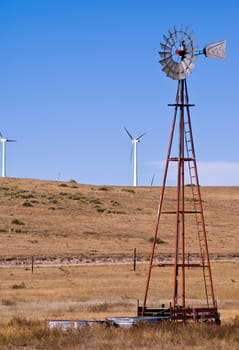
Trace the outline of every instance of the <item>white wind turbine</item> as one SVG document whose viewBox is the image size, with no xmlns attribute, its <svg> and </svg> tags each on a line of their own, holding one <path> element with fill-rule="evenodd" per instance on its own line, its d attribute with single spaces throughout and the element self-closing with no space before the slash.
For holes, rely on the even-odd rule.
<svg viewBox="0 0 239 350">
<path fill-rule="evenodd" d="M 140 138 L 142 138 L 146 133 L 141 134 L 141 135 L 136 138 L 133 138 L 132 136 L 126 128 L 125 126 L 124 128 L 130 138 L 132 142 L 133 150 L 134 160 L 134 164 L 133 181 L 133 186 L 137 186 L 138 182 L 137 171 L 137 143 L 140 142 Z"/>
<path fill-rule="evenodd" d="M 2 177 L 6 177 L 6 143 L 9 142 L 16 142 L 16 140 L 7 139 L 3 137 L 1 133 L 0 134 L 0 142 L 2 142 Z"/>
</svg>

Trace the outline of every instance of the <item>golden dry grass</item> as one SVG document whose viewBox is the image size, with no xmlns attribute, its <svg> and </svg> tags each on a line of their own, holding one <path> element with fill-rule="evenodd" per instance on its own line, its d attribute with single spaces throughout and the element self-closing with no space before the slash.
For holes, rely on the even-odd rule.
<svg viewBox="0 0 239 350">
<path fill-rule="evenodd" d="M 93 265 L 46 267 L 37 267 L 32 275 L 30 269 L 25 266 L 16 268 L 2 268 L 0 272 L 1 280 L 1 302 L 0 307 L 1 321 L 7 322 L 16 316 L 43 320 L 48 319 L 103 319 L 110 316 L 136 316 L 137 300 L 142 301 L 144 293 L 148 265 L 140 262 L 134 272 L 132 264 Z M 222 322 L 228 321 L 239 315 L 239 306 L 238 291 L 239 287 L 238 270 L 238 262 L 216 262 L 212 264 L 214 283 L 219 310 L 222 315 Z M 164 302 L 167 307 L 172 299 L 172 277 L 167 268 L 160 271 L 160 275 L 154 277 L 154 286 L 153 291 L 150 295 L 150 303 L 154 306 L 159 306 Z M 193 273 L 187 277 L 188 303 L 194 306 L 206 302 L 202 298 L 200 286 L 201 278 Z"/>
<path fill-rule="evenodd" d="M 76 257 L 81 259 L 116 258 L 128 258 L 132 256 L 132 251 L 136 246 L 139 257 L 148 258 L 151 247 L 150 239 L 153 235 L 160 192 L 160 188 L 154 187 L 119 187 L 80 185 L 73 182 L 64 183 L 24 179 L 14 179 L 0 178 L 0 201 L 1 205 L 0 218 L 0 256 L 4 259 L 19 256 L 27 257 L 32 255 L 42 257 Z M 239 205 L 239 187 L 201 187 L 210 254 L 215 257 L 220 256 L 230 257 L 238 255 L 238 237 L 237 233 L 239 221 L 238 211 Z M 173 218 L 163 218 L 164 227 L 159 236 L 166 243 L 160 246 L 160 256 L 172 255 L 174 247 L 175 222 Z M 190 240 L 189 248 L 191 253 L 197 253 L 196 237 L 190 231 L 186 232 Z M 174 188 L 168 188 L 165 196 L 170 207 L 175 207 L 175 201 L 173 196 Z M 191 191 L 189 186 L 185 193 L 187 205 L 191 204 L 190 197 Z"/>
<path fill-rule="evenodd" d="M 160 188 L 152 187 L 119 187 L 80 185 L 72 181 L 67 183 L 22 179 L 14 179 L 0 178 L 0 198 L 1 204 L 0 219 L 0 255 L 2 266 L 0 273 L 1 283 L 0 287 L 2 303 L 0 307 L 3 321 L 8 322 L 13 316 L 32 317 L 42 320 L 48 318 L 99 318 L 112 315 L 131 315 L 136 313 L 136 300 L 143 300 L 148 265 L 142 262 L 148 259 L 151 249 L 151 238 L 154 230 L 156 214 L 160 192 Z M 228 320 L 238 315 L 238 240 L 237 229 L 239 221 L 238 213 L 239 195 L 239 187 L 201 187 L 210 253 L 213 258 L 212 268 L 215 292 L 223 320 Z M 169 302 L 172 298 L 172 268 L 160 268 L 153 270 L 151 303 Z M 159 233 L 164 243 L 157 246 L 157 257 L 162 259 L 173 255 L 174 243 L 174 220 L 170 219 L 165 223 L 165 229 Z M 199 287 L 202 277 L 193 271 L 187 270 L 187 290 L 191 291 L 186 297 L 193 303 L 201 303 L 201 291 Z M 166 198 L 169 208 L 175 205 L 174 188 L 167 188 Z M 134 273 L 132 265 L 132 253 L 136 246 L 138 258 L 141 262 Z M 191 242 L 190 253 L 197 254 L 196 241 L 189 228 L 188 233 Z M 185 193 L 187 206 L 191 206 L 190 194 L 192 190 L 188 186 Z M 35 267 L 33 276 L 31 272 L 31 258 L 35 255 Z M 80 261 L 86 265 L 79 265 Z"/>
<path fill-rule="evenodd" d="M 15 318 L 6 326 L 1 326 L 0 331 L 0 349 L 30 349 L 59 350 L 64 349 L 79 350 L 90 350 L 94 349 L 101 350 L 113 350 L 135 349 L 142 350 L 151 349 L 174 350 L 179 350 L 183 349 L 188 350 L 194 349 L 199 350 L 209 349 L 230 350 L 237 350 L 239 336 L 238 320 L 230 324 L 219 327 L 215 326 L 208 327 L 207 325 L 186 325 L 170 324 L 164 323 L 157 326 L 140 325 L 129 329 L 113 328 L 108 328 L 101 325 L 97 325 L 83 328 L 78 331 L 71 330 L 63 332 L 57 329 L 49 331 L 44 323 L 29 321 L 23 319 Z"/>
</svg>

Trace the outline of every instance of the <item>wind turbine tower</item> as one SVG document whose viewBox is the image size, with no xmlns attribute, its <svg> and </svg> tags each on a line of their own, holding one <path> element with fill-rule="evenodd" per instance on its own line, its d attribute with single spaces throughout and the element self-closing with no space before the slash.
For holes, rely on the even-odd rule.
<svg viewBox="0 0 239 350">
<path fill-rule="evenodd" d="M 137 143 L 141 141 L 140 140 L 146 133 L 141 134 L 141 135 L 136 138 L 133 138 L 133 137 L 129 132 L 125 126 L 124 128 L 126 132 L 130 138 L 132 143 L 133 151 L 133 155 L 134 159 L 133 164 L 134 164 L 133 173 L 133 186 L 137 186 L 138 184 L 137 167 Z"/>
<path fill-rule="evenodd" d="M 6 177 L 6 143 L 9 142 L 16 142 L 16 140 L 7 139 L 3 137 L 1 133 L 0 134 L 0 141 L 2 144 L 2 177 Z"/>
</svg>

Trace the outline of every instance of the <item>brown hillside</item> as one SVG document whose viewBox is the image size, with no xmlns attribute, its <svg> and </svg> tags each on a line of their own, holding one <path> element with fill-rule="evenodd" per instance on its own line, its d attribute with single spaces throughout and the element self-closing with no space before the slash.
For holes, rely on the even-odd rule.
<svg viewBox="0 0 239 350">
<path fill-rule="evenodd" d="M 1 246 L 0 253 L 1 258 L 25 257 L 32 256 L 52 258 L 63 257 L 94 260 L 101 258 L 131 258 L 133 248 L 137 248 L 138 256 L 148 259 L 151 249 L 150 239 L 153 235 L 160 192 L 160 187 L 120 187 L 83 185 L 72 182 L 45 181 L 26 179 L 0 178 L 0 200 L 1 204 L 0 219 Z M 238 255 L 238 230 L 239 218 L 238 214 L 239 202 L 239 187 L 202 187 L 201 191 L 208 237 L 210 255 L 230 257 Z M 173 218 L 168 218 L 165 222 L 165 227 L 159 234 L 164 244 L 158 244 L 158 252 L 163 256 L 173 254 L 175 225 Z M 189 249 L 191 253 L 197 253 L 196 237 L 190 231 L 191 219 L 189 219 L 189 227 L 187 235 L 190 239 Z M 167 188 L 167 205 L 174 207 L 174 188 Z M 190 206 L 190 188 L 186 188 L 186 198 Z"/>
</svg>

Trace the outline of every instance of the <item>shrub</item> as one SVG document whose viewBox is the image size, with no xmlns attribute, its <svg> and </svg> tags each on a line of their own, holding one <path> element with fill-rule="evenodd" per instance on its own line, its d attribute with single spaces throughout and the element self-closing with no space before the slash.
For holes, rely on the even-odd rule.
<svg viewBox="0 0 239 350">
<path fill-rule="evenodd" d="M 18 219 L 13 219 L 12 222 L 12 224 L 19 225 L 24 225 L 26 224 L 22 221 Z"/>
<path fill-rule="evenodd" d="M 124 211 L 111 210 L 107 210 L 107 213 L 111 214 L 109 213 L 116 214 L 120 214 L 121 216 L 121 214 L 125 215 L 127 213 Z"/>
<path fill-rule="evenodd" d="M 104 186 L 102 187 L 101 188 L 100 186 L 99 191 L 108 191 L 110 189 L 108 187 Z"/>
<path fill-rule="evenodd" d="M 72 179 L 68 182 L 72 183 L 77 184 L 77 181 L 73 179 Z"/>
<path fill-rule="evenodd" d="M 134 193 L 136 192 L 132 189 L 123 188 L 122 191 L 125 192 Z"/>
<path fill-rule="evenodd" d="M 12 287 L 12 289 L 22 289 L 26 288 L 26 286 L 24 282 L 19 283 L 21 284 L 14 284 Z"/>
<path fill-rule="evenodd" d="M 22 205 L 25 207 L 33 207 L 33 204 L 31 202 L 27 201 L 25 201 Z"/>
<path fill-rule="evenodd" d="M 117 206 L 121 204 L 119 202 L 115 200 L 111 200 L 110 202 L 112 206 Z"/>
<path fill-rule="evenodd" d="M 163 244 L 166 242 L 164 241 L 159 237 L 157 237 L 156 240 L 156 244 Z M 149 242 L 153 242 L 154 241 L 154 237 L 150 237 L 149 240 Z"/>
<path fill-rule="evenodd" d="M 2 305 L 7 306 L 12 306 L 16 305 L 16 301 L 13 301 L 9 299 L 2 299 Z"/>
<path fill-rule="evenodd" d="M 97 211 L 102 213 L 105 212 L 106 208 L 97 208 Z"/>
<path fill-rule="evenodd" d="M 90 200 L 89 198 L 89 202 L 92 204 L 101 205 L 102 203 L 99 199 L 95 198 L 91 198 Z"/>
</svg>

